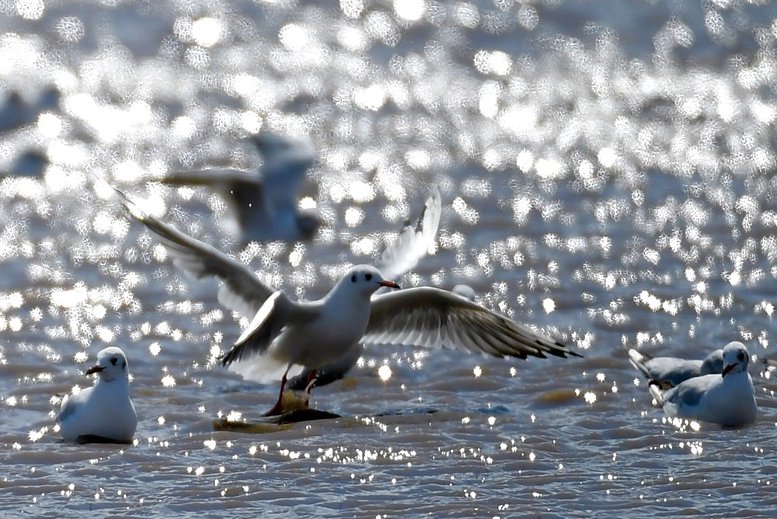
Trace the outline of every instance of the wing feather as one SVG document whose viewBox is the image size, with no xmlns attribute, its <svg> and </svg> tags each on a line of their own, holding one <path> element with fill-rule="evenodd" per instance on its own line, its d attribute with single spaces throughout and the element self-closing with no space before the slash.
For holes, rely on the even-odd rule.
<svg viewBox="0 0 777 519">
<path fill-rule="evenodd" d="M 363 341 L 369 344 L 389 343 L 410 344 L 418 346 L 458 348 L 498 356 L 509 356 L 524 358 L 528 355 L 542 358 L 547 354 L 563 357 L 580 355 L 561 343 L 543 337 L 521 326 L 507 318 L 453 293 L 432 287 L 420 287 L 375 296 L 372 300 L 370 320 Z"/>
<path fill-rule="evenodd" d="M 257 312 L 249 325 L 237 340 L 232 348 L 220 359 L 223 366 L 227 366 L 235 362 L 241 361 L 258 354 L 265 353 L 274 339 L 280 334 L 287 323 L 286 317 L 294 304 L 280 291 L 276 291 L 268 298 Z"/>
<path fill-rule="evenodd" d="M 396 279 L 414 268 L 418 262 L 422 258 L 433 248 L 439 226 L 442 209 L 440 192 L 435 188 L 427 199 L 421 214 L 415 223 L 408 223 L 394 240 L 382 253 L 376 261 L 375 265 L 386 279 Z"/>
<path fill-rule="evenodd" d="M 218 295 L 219 301 L 228 308 L 252 319 L 273 291 L 259 280 L 248 267 L 211 246 L 187 235 L 151 216 L 144 213 L 136 204 L 125 197 L 125 204 L 131 214 L 159 238 L 170 254 L 175 265 L 189 275 L 197 279 L 215 277 L 223 282 Z"/>
</svg>

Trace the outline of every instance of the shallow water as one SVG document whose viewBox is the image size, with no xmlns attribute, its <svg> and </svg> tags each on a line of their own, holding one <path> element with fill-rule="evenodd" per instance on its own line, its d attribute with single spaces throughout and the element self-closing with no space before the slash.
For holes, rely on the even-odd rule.
<svg viewBox="0 0 777 519">
<path fill-rule="evenodd" d="M 30 109 L 0 138 L 0 264 L 0 395 L 2 402 L 0 505 L 1 512 L 56 517 L 86 512 L 109 516 L 199 515 L 356 517 L 671 516 L 683 515 L 766 516 L 774 511 L 774 384 L 759 360 L 774 355 L 770 342 L 776 290 L 777 214 L 774 204 L 775 47 L 777 7 L 742 1 L 690 2 L 402 2 L 71 2 L 60 4 L 23 0 L 0 5 L 0 101 L 17 91 Z M 429 184 L 439 185 L 445 203 L 437 251 L 401 280 L 402 285 L 472 286 L 481 302 L 578 349 L 585 358 L 509 360 L 390 346 L 369 349 L 347 379 L 314 391 L 314 406 L 343 415 L 339 420 L 304 423 L 261 435 L 214 431 L 213 421 L 230 414 L 252 420 L 273 403 L 277 384 L 246 381 L 214 361 L 240 335 L 240 323 L 216 301 L 216 282 L 186 279 L 165 259 L 153 237 L 128 219 L 104 181 L 146 200 L 166 221 L 247 261 L 273 284 L 306 299 L 325 294 L 345 263 L 371 261 L 383 240 L 420 209 Z M 328 226 L 312 243 L 253 245 L 241 251 L 226 231 L 223 201 L 202 189 L 170 189 L 153 182 L 167 171 L 220 162 L 252 167 L 260 160 L 238 137 L 262 128 L 311 137 L 321 157 L 302 193 L 323 215 Z M 760 411 L 756 425 L 736 430 L 666 421 L 624 356 L 624 344 L 650 352 L 697 358 L 733 339 L 747 343 Z M 140 418 L 135 445 L 63 445 L 52 426 L 60 395 L 91 382 L 80 374 L 106 345 L 121 345 L 130 360 L 133 396 Z M 51 84 L 62 93 L 56 107 L 37 101 Z M 384 381 L 377 371 L 387 364 L 392 375 Z"/>
</svg>

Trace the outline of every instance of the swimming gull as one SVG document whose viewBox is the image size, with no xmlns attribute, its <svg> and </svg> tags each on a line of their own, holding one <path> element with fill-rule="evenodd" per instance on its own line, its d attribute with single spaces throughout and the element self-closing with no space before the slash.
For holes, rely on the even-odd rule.
<svg viewBox="0 0 777 519">
<path fill-rule="evenodd" d="M 690 378 L 711 374 L 720 374 L 723 369 L 723 349 L 717 349 L 710 353 L 702 360 L 692 360 L 673 357 L 654 357 L 630 347 L 628 353 L 631 364 L 646 377 L 651 384 L 657 384 L 663 389 L 671 388 Z"/>
<path fill-rule="evenodd" d="M 668 416 L 697 420 L 718 424 L 725 427 L 737 427 L 756 421 L 757 408 L 752 380 L 747 370 L 749 362 L 749 354 L 745 346 L 740 342 L 734 341 L 723 347 L 723 368 L 721 374 L 712 374 L 690 378 L 671 389 L 664 391 L 656 384 L 649 384 L 650 392 Z"/>
<path fill-rule="evenodd" d="M 64 441 L 77 443 L 96 442 L 128 443 L 132 440 L 137 426 L 137 415 L 129 394 L 129 369 L 125 353 L 118 347 L 108 347 L 97 353 L 97 363 L 86 371 L 86 375 L 97 374 L 94 385 L 64 398 L 57 419 Z"/>
</svg>

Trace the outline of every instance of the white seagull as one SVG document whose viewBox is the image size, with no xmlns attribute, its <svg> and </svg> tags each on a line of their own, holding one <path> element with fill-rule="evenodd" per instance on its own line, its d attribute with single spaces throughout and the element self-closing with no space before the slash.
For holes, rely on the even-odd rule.
<svg viewBox="0 0 777 519">
<path fill-rule="evenodd" d="M 86 371 L 86 375 L 97 374 L 94 385 L 79 392 L 65 397 L 57 418 L 64 441 L 80 443 L 97 442 L 128 443 L 132 441 L 137 425 L 137 415 L 129 394 L 129 369 L 125 353 L 118 347 L 109 347 L 100 351 L 97 356 L 97 363 Z"/>
<path fill-rule="evenodd" d="M 408 222 L 393 242 L 388 245 L 375 262 L 375 266 L 385 277 L 395 279 L 413 269 L 417 264 L 434 246 L 442 212 L 440 191 L 434 188 L 426 201 L 421 214 L 415 222 Z M 357 363 L 363 352 L 363 343 L 358 341 L 336 360 L 318 368 L 314 378 L 310 370 L 304 370 L 300 374 L 289 379 L 287 387 L 294 390 L 305 390 L 313 379 L 314 387 L 320 387 L 341 379 Z M 379 290 L 378 295 L 387 290 Z"/>
<path fill-rule="evenodd" d="M 315 210 L 302 210 L 298 208 L 297 194 L 305 178 L 306 172 L 316 162 L 316 152 L 308 141 L 296 140 L 267 131 L 263 131 L 248 138 L 259 150 L 263 158 L 263 165 L 257 172 L 230 168 L 210 168 L 192 171 L 171 173 L 161 180 L 165 184 L 176 186 L 187 185 L 203 185 L 222 192 L 227 197 L 231 199 L 231 206 L 240 229 L 241 238 L 244 242 L 255 241 L 303 241 L 313 239 L 321 224 L 321 218 Z"/>
<path fill-rule="evenodd" d="M 266 415 L 279 414 L 288 371 L 294 363 L 310 369 L 309 393 L 318 368 L 336 361 L 351 351 L 355 344 L 400 344 L 427 347 L 450 347 L 498 356 L 525 358 L 529 355 L 543 358 L 548 354 L 563 357 L 570 355 L 580 356 L 562 343 L 544 338 L 510 320 L 452 292 L 430 287 L 419 287 L 372 296 L 375 291 L 384 286 L 399 288 L 395 283 L 385 280 L 375 267 L 361 265 L 350 269 L 326 296 L 315 302 L 295 302 L 261 282 L 249 268 L 210 246 L 182 233 L 139 210 L 137 206 L 128 201 L 129 212 L 161 239 L 178 267 L 196 278 L 217 277 L 223 282 L 218 294 L 221 304 L 251 319 L 251 323 L 221 360 L 225 367 L 235 362 L 261 362 L 264 357 L 288 363 L 276 404 Z"/>
<path fill-rule="evenodd" d="M 649 384 L 650 391 L 657 403 L 662 407 L 667 416 L 698 420 L 718 424 L 725 427 L 736 427 L 752 423 L 756 420 L 757 408 L 752 380 L 747 370 L 749 362 L 749 354 L 745 346 L 740 342 L 734 341 L 723 347 L 723 368 L 721 374 L 711 374 L 687 379 L 675 387 L 664 392 L 657 384 Z"/>
<path fill-rule="evenodd" d="M 671 388 L 690 378 L 713 374 L 720 374 L 723 369 L 723 349 L 717 349 L 710 353 L 702 360 L 691 360 L 674 357 L 652 357 L 631 347 L 628 351 L 630 363 L 646 377 L 651 384 L 657 384 L 663 389 Z"/>
</svg>

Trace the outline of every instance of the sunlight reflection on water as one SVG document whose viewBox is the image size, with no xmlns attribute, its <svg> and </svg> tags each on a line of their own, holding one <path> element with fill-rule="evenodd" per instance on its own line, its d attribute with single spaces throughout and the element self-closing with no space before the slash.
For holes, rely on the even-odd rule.
<svg viewBox="0 0 777 519">
<path fill-rule="evenodd" d="M 773 505 L 768 457 L 774 405 L 770 371 L 753 372 L 762 417 L 754 426 L 734 431 L 664 418 L 650 403 L 650 396 L 627 362 L 622 346 L 695 357 L 732 339 L 747 341 L 755 361 L 769 356 L 775 249 L 774 184 L 774 6 L 735 2 L 624 4 L 610 1 L 581 11 L 575 3 L 397 2 L 193 4 L 185 9 L 169 1 L 141 8 L 85 2 L 62 6 L 22 0 L 8 10 L 0 43 L 0 265 L 0 396 L 6 425 L 0 444 L 5 468 L 3 509 L 49 515 L 90 509 L 109 514 L 172 513 L 191 516 L 223 509 L 260 509 L 267 516 L 417 515 L 508 516 L 519 510 L 552 517 L 601 512 L 675 515 L 692 509 L 730 515 L 758 515 Z M 248 322 L 218 305 L 216 283 L 188 279 L 175 268 L 157 241 L 128 220 L 113 196 L 112 183 L 142 199 L 153 214 L 251 265 L 263 281 L 307 299 L 321 296 L 349 263 L 370 261 L 436 184 L 445 202 L 437 250 L 401 281 L 404 287 L 431 284 L 447 288 L 466 282 L 478 302 L 578 348 L 586 358 L 518 361 L 390 347 L 369 350 L 346 380 L 315 390 L 312 403 L 344 417 L 279 428 L 261 436 L 214 430 L 213 419 L 254 420 L 273 400 L 276 386 L 246 381 L 216 361 Z M 252 169 L 263 162 L 240 138 L 263 129 L 312 138 L 319 155 L 299 204 L 320 211 L 325 227 L 311 244 L 238 244 L 228 230 L 230 215 L 225 199 L 198 187 L 172 188 L 155 182 L 169 172 L 220 163 Z M 125 348 L 134 370 L 131 388 L 141 419 L 135 443 L 126 447 L 61 445 L 52 417 L 62 395 L 91 383 L 81 373 L 95 352 L 111 343 Z M 40 176 L 24 176 L 18 161 L 28 150 L 40 153 Z"/>
</svg>

